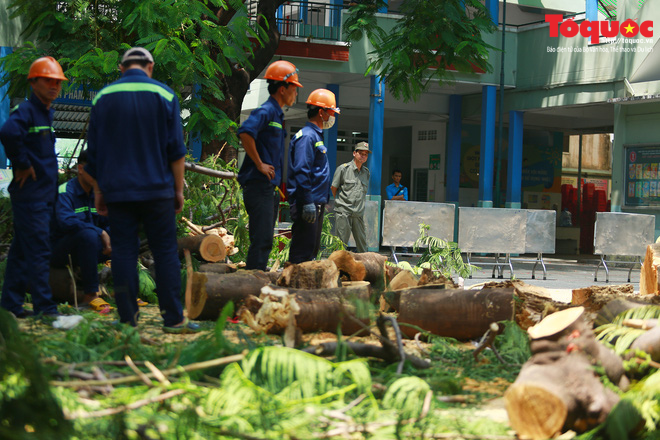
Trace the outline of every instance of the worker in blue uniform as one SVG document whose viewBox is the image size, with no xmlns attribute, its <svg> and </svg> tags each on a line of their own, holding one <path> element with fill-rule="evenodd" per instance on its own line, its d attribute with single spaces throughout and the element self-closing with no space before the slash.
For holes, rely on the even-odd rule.
<svg viewBox="0 0 660 440">
<path fill-rule="evenodd" d="M 296 133 L 290 143 L 288 167 L 287 192 L 289 197 L 291 217 L 293 221 L 289 255 L 289 262 L 296 263 L 313 260 L 319 253 L 325 206 L 328 202 L 330 189 L 330 171 L 326 147 L 323 141 L 323 129 L 329 129 L 334 125 L 335 115 L 340 113 L 334 93 L 325 89 L 317 89 L 310 94 L 306 102 L 308 121 L 304 127 Z"/>
<path fill-rule="evenodd" d="M 83 307 L 87 307 L 102 314 L 107 314 L 111 308 L 109 303 L 99 297 L 99 279 L 97 265 L 108 260 L 112 251 L 107 217 L 99 216 L 95 207 L 93 187 L 93 181 L 84 169 L 87 162 L 87 151 L 83 149 L 78 156 L 77 163 L 77 176 L 59 186 L 54 218 L 51 235 L 52 250 L 51 263 L 53 267 L 63 268 L 71 264 L 80 269 L 84 294 Z"/>
<path fill-rule="evenodd" d="M 53 111 L 51 104 L 61 92 L 61 82 L 67 80 L 58 62 L 53 57 L 42 57 L 33 62 L 29 70 L 28 79 L 33 92 L 30 98 L 16 107 L 0 130 L 0 141 L 4 147 L 6 155 L 12 164 L 13 177 L 8 189 L 10 195 L 13 217 L 14 237 L 8 254 L 0 306 L 20 318 L 32 315 L 23 308 L 25 293 L 32 294 L 33 314 L 55 316 L 59 313 L 48 282 L 51 250 L 49 237 L 52 212 L 56 197 L 58 166 L 54 146 L 56 140 L 53 127 Z"/>
<path fill-rule="evenodd" d="M 199 331 L 199 326 L 184 318 L 180 299 L 181 277 L 177 248 L 175 215 L 183 208 L 183 180 L 186 149 L 183 139 L 179 102 L 172 89 L 152 78 L 154 63 L 153 55 L 144 48 L 134 47 L 125 52 L 119 66 L 123 77 L 99 91 L 92 103 L 88 132 L 88 163 L 84 169 L 93 179 L 96 207 L 99 214 L 108 215 L 112 238 L 112 270 L 116 303 L 120 322 L 136 326 L 139 313 L 137 298 L 139 283 L 137 269 L 139 246 L 138 242 L 139 224 L 143 226 L 154 258 L 156 271 L 155 281 L 161 314 L 164 322 L 163 331 L 170 333 L 189 333 Z"/>
<path fill-rule="evenodd" d="M 282 107 L 294 105 L 297 95 L 297 88 L 302 86 L 298 80 L 297 68 L 291 62 L 280 60 L 269 65 L 264 76 L 268 83 L 268 91 L 270 96 L 266 102 L 253 111 L 238 131 L 246 156 L 239 171 L 237 179 L 243 190 L 244 203 L 249 217 L 248 230 L 250 241 L 246 262 L 246 269 L 266 270 L 269 255 L 272 248 L 274 229 L 279 206 L 279 192 L 278 187 L 282 181 L 285 131 Z"/>
</svg>

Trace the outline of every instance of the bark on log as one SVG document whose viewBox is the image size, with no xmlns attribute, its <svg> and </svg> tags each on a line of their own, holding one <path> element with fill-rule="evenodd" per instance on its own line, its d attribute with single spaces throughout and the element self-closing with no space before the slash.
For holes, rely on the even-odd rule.
<svg viewBox="0 0 660 440">
<path fill-rule="evenodd" d="M 207 262 L 218 262 L 224 260 L 226 256 L 226 249 L 222 239 L 218 236 L 210 234 L 206 234 L 179 238 L 177 241 L 178 249 L 180 253 L 185 249 L 189 250 L 197 256 Z"/>
<path fill-rule="evenodd" d="M 658 276 L 658 267 L 660 267 L 660 244 L 654 243 L 647 246 L 644 262 L 643 263 L 640 272 L 639 292 L 641 295 L 650 294 L 659 295 Z"/>
<path fill-rule="evenodd" d="M 419 331 L 402 324 L 411 324 L 436 335 L 461 339 L 473 339 L 481 337 L 489 328 L 490 323 L 505 320 L 512 320 L 514 315 L 513 288 L 485 288 L 479 291 L 456 289 L 416 288 L 402 291 L 400 296 L 399 315 L 398 319 L 402 332 L 409 337 L 413 337 Z"/>
<path fill-rule="evenodd" d="M 360 281 L 364 280 L 370 282 L 374 290 L 378 292 L 383 291 L 387 283 L 387 274 L 385 262 L 387 261 L 387 257 L 383 255 L 373 252 L 359 253 L 355 253 L 343 250 L 332 252 L 328 259 L 334 262 L 339 270 L 347 274 L 350 281 Z"/>
<path fill-rule="evenodd" d="M 247 296 L 252 295 L 258 295 L 262 287 L 275 281 L 276 274 L 256 270 L 252 271 L 244 271 L 224 274 L 195 272 L 192 279 L 191 297 L 189 301 L 188 318 L 195 320 L 217 320 L 222 309 L 229 301 L 233 302 L 237 311 Z"/>
<path fill-rule="evenodd" d="M 61 303 L 67 302 L 71 305 L 75 305 L 74 298 L 74 290 L 77 294 L 77 300 L 78 304 L 81 304 L 84 298 L 84 291 L 80 286 L 76 287 L 73 283 L 68 269 L 64 268 L 50 268 L 49 279 L 49 283 L 52 293 L 53 298 L 56 302 Z M 80 280 L 80 277 L 74 274 L 77 284 Z"/>
<path fill-rule="evenodd" d="M 239 315 L 244 322 L 248 323 L 253 330 L 276 334 L 283 333 L 291 319 L 291 311 L 265 304 L 274 302 L 278 300 L 274 292 L 280 297 L 285 294 L 292 296 L 299 310 L 295 314 L 295 326 L 304 333 L 323 331 L 335 333 L 341 325 L 342 334 L 367 334 L 363 329 L 369 325 L 369 319 L 357 319 L 352 300 L 369 301 L 369 285 L 362 286 L 321 289 L 311 290 L 275 287 L 267 293 L 262 293 L 259 299 L 251 298 L 246 301 L 248 305 L 240 309 Z M 257 302 L 261 303 L 255 308 Z"/>
<path fill-rule="evenodd" d="M 660 362 L 660 326 L 655 326 L 648 331 L 637 338 L 631 345 L 631 352 L 637 349 L 648 353 L 653 361 Z"/>
<path fill-rule="evenodd" d="M 200 264 L 198 272 L 206 272 L 220 274 L 233 273 L 237 271 L 237 267 L 231 263 L 223 263 L 220 262 L 216 263 L 210 263 Z"/>
<path fill-rule="evenodd" d="M 554 437 L 560 433 L 571 429 L 581 433 L 602 423 L 619 399 L 615 393 L 604 386 L 595 374 L 587 356 L 579 352 L 552 351 L 535 355 L 523 365 L 518 377 L 505 393 L 504 398 L 510 424 L 520 437 L 535 440 L 542 440 Z"/>
<path fill-rule="evenodd" d="M 339 287 L 339 271 L 333 261 L 329 260 L 321 260 L 319 261 L 309 261 L 298 264 L 287 263 L 284 268 L 281 275 L 277 281 L 277 285 L 281 286 L 304 289 L 322 289 Z"/>
</svg>

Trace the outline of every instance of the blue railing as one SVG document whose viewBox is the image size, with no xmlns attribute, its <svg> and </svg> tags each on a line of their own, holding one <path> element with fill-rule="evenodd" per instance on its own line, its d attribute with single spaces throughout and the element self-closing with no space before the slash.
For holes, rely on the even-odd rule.
<svg viewBox="0 0 660 440">
<path fill-rule="evenodd" d="M 276 16 L 276 24 L 281 36 L 294 37 L 308 39 L 315 39 L 336 41 L 340 40 L 341 11 L 345 8 L 344 4 L 336 4 L 316 2 L 301 1 L 299 2 L 289 2 L 279 7 Z M 247 5 L 249 16 L 251 20 L 256 20 L 256 1 L 249 1 Z"/>
</svg>

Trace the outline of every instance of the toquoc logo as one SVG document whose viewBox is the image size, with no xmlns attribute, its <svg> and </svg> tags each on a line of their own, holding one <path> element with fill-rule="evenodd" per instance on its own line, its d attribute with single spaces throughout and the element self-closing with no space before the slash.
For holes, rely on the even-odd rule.
<svg viewBox="0 0 660 440">
<path fill-rule="evenodd" d="M 653 36 L 653 22 L 650 20 L 638 24 L 630 18 L 620 23 L 617 21 L 594 21 L 584 20 L 579 24 L 572 19 L 563 20 L 563 15 L 559 14 L 545 14 L 545 20 L 550 26 L 549 37 L 559 37 L 560 34 L 565 37 L 573 37 L 579 34 L 586 38 L 591 37 L 591 44 L 596 44 L 600 43 L 600 37 L 614 38 L 620 34 L 625 38 L 633 38 L 639 34 L 645 37 L 649 38 Z"/>
</svg>

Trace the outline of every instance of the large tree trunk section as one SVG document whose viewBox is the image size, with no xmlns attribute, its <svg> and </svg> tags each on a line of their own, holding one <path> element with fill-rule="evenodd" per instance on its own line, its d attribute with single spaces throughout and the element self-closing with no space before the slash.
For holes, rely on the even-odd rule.
<svg viewBox="0 0 660 440">
<path fill-rule="evenodd" d="M 231 263 L 223 263 L 219 262 L 217 263 L 206 263 L 199 266 L 198 272 L 206 272 L 220 274 L 233 273 L 237 271 L 237 267 Z"/>
<path fill-rule="evenodd" d="M 370 282 L 374 290 L 378 292 L 383 291 L 387 283 L 387 272 L 385 262 L 388 260 L 386 256 L 373 252 L 359 253 L 355 253 L 343 250 L 332 252 L 328 259 L 335 263 L 340 272 L 346 275 L 348 281 L 360 281 L 364 280 Z"/>
<path fill-rule="evenodd" d="M 226 256 L 226 250 L 224 242 L 219 236 L 211 234 L 207 234 L 205 235 L 198 235 L 179 238 L 177 241 L 179 252 L 183 252 L 183 249 L 187 249 L 203 260 L 209 262 L 218 262 L 224 260 Z"/>
<path fill-rule="evenodd" d="M 436 335 L 461 339 L 472 339 L 481 337 L 489 328 L 490 323 L 506 320 L 513 320 L 514 310 L 513 288 L 491 288 L 474 291 L 470 290 L 453 289 L 415 288 L 401 292 L 398 319 L 402 333 L 412 338 L 419 331 L 403 324 L 411 324 Z"/>
<path fill-rule="evenodd" d="M 642 295 L 649 294 L 653 294 L 657 295 L 659 293 L 658 278 L 658 267 L 660 267 L 660 244 L 654 243 L 647 246 L 644 262 L 642 265 L 640 273 L 639 292 Z"/>
<path fill-rule="evenodd" d="M 61 303 L 67 302 L 71 305 L 75 305 L 74 292 L 76 292 L 77 300 L 78 304 L 82 303 L 84 296 L 83 288 L 77 288 L 72 279 L 68 269 L 64 268 L 50 268 L 49 279 L 49 283 L 52 293 L 53 298 L 56 302 Z M 80 278 L 76 276 L 76 283 Z"/>
<path fill-rule="evenodd" d="M 595 375 L 591 364 L 586 356 L 578 352 L 569 353 L 557 351 L 534 355 L 523 366 L 518 377 L 504 395 L 505 404 L 511 426 L 517 433 L 519 438 L 538 440 L 552 438 L 561 432 L 571 429 L 581 433 L 605 421 L 606 417 L 619 399 L 614 392 L 604 387 L 599 378 Z"/>
<path fill-rule="evenodd" d="M 330 260 L 322 260 L 318 261 L 309 261 L 298 264 L 287 263 L 284 268 L 281 275 L 277 281 L 277 285 L 281 286 L 304 289 L 317 289 L 334 288 L 339 287 L 339 271 L 335 263 Z"/>
<path fill-rule="evenodd" d="M 358 333 L 364 334 L 363 330 L 369 325 L 369 318 L 360 319 L 356 317 L 353 301 L 368 301 L 370 290 L 368 284 L 359 286 L 310 290 L 276 287 L 264 289 L 258 298 L 250 298 L 238 314 L 242 321 L 246 322 L 255 332 L 283 333 L 293 318 L 296 327 L 304 333 L 323 331 L 335 333 L 340 327 L 342 334 L 346 335 Z"/>
<path fill-rule="evenodd" d="M 195 320 L 217 320 L 223 307 L 230 301 L 234 303 L 236 310 L 241 306 L 246 297 L 250 295 L 258 295 L 262 287 L 273 282 L 274 274 L 255 270 L 224 274 L 195 272 L 192 277 L 191 300 L 186 299 L 186 303 L 190 305 L 188 311 L 188 318 Z"/>
</svg>

